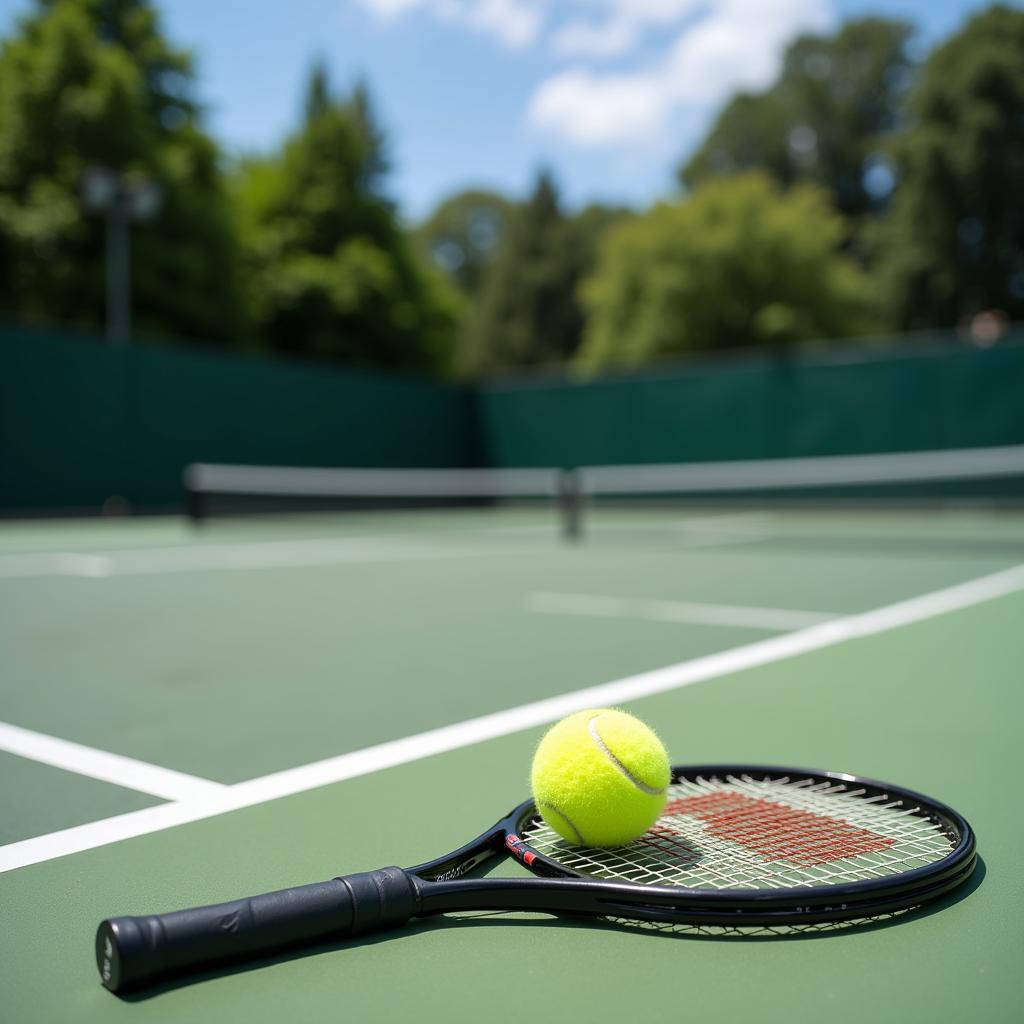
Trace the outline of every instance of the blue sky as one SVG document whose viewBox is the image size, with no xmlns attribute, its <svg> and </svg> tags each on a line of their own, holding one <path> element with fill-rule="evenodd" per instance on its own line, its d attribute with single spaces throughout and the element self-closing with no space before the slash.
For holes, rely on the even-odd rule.
<svg viewBox="0 0 1024 1024">
<path fill-rule="evenodd" d="M 389 190 L 408 219 L 423 217 L 440 198 L 466 186 L 488 187 L 514 195 L 526 194 L 540 165 L 553 169 L 566 200 L 575 206 L 592 200 L 641 206 L 672 190 L 675 166 L 698 141 L 721 103 L 737 88 L 759 89 L 772 79 L 785 43 L 802 30 L 827 30 L 848 18 L 871 14 L 907 18 L 919 27 L 922 48 L 951 33 L 986 2 L 973 0 L 287 0 L 161 0 L 164 28 L 174 42 L 195 52 L 208 127 L 231 152 L 267 149 L 282 139 L 296 122 L 309 65 L 315 56 L 325 58 L 339 87 L 364 76 L 389 135 L 393 166 Z M 10 31 L 15 16 L 31 8 L 31 0 L 0 0 L 0 34 Z"/>
</svg>

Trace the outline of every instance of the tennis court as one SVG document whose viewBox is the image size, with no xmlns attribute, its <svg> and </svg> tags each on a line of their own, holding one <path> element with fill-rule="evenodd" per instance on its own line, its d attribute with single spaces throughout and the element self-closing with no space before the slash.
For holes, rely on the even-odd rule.
<svg viewBox="0 0 1024 1024">
<path fill-rule="evenodd" d="M 1024 600 L 1024 522 L 1018 514 L 981 509 L 611 509 L 588 523 L 581 542 L 565 543 L 550 507 L 216 520 L 196 529 L 183 518 L 30 521 L 0 525 L 0 624 L 6 681 L 0 714 L 3 1020 L 395 1020 L 626 1019 L 732 1021 L 1019 1019 L 1024 903 L 1016 860 L 1024 835 L 1004 783 L 1020 766 Z M 622 926 L 533 914 L 478 914 L 417 921 L 403 931 L 296 951 L 118 997 L 100 987 L 91 944 L 102 917 L 178 909 L 391 864 L 414 864 L 466 842 L 527 795 L 530 753 L 547 724 L 574 709 L 622 705 L 654 725 L 677 763 L 782 764 L 845 771 L 896 782 L 951 803 L 975 826 L 982 861 L 968 884 L 933 906 L 870 927 L 742 937 Z"/>
</svg>

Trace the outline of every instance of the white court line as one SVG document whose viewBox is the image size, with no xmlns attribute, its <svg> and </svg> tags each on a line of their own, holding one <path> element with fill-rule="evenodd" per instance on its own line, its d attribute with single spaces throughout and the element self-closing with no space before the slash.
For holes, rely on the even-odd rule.
<svg viewBox="0 0 1024 1024">
<path fill-rule="evenodd" d="M 100 577 L 110 575 L 112 568 L 111 558 L 105 555 L 65 552 L 51 552 L 53 553 L 21 554 L 0 556 L 0 578 L 30 578 L 42 576 L 67 576 Z"/>
<path fill-rule="evenodd" d="M 24 579 L 56 577 L 104 578 L 122 576 L 218 571 L 263 570 L 465 557 L 481 557 L 510 554 L 508 550 L 447 544 L 425 545 L 421 537 L 405 539 L 399 536 L 229 543 L 132 548 L 94 553 L 65 551 L 30 553 L 0 554 L 0 579 Z M 714 547 L 765 540 L 765 533 L 714 527 L 714 520 L 741 517 L 723 516 L 671 523 L 671 528 L 682 536 L 678 548 Z M 465 531 L 477 535 L 521 533 L 555 535 L 558 524 L 482 528 Z M 651 524 L 639 520 L 633 524 L 619 522 L 602 526 L 599 532 Z"/>
<path fill-rule="evenodd" d="M 770 539 L 772 535 L 766 532 L 738 531 L 727 529 L 716 531 L 710 528 L 701 528 L 689 531 L 683 523 L 661 523 L 653 526 L 651 521 L 636 520 L 599 525 L 591 529 L 584 527 L 584 535 L 602 537 L 609 533 L 667 528 L 671 535 L 671 548 L 666 549 L 670 555 L 685 550 L 722 547 L 760 542 Z M 552 533 L 552 528 L 547 526 L 491 527 L 485 531 L 488 535 L 505 536 Z"/>
<path fill-rule="evenodd" d="M 573 712 L 591 707 L 622 704 L 864 637 L 872 636 L 1024 590 L 1024 564 L 1004 571 L 856 615 L 852 615 L 773 638 L 458 723 L 229 786 L 215 794 L 190 801 L 145 809 L 0 847 L 0 872 L 71 854 L 357 777 L 547 724 Z"/>
<path fill-rule="evenodd" d="M 678 542 L 689 547 L 697 547 L 724 544 L 753 542 L 770 538 L 771 534 L 765 528 L 765 517 L 758 513 L 740 513 L 727 515 L 684 518 L 666 518 L 655 515 L 648 518 L 611 519 L 604 521 L 601 517 L 604 513 L 598 512 L 596 516 L 584 520 L 584 531 L 599 535 L 642 530 L 651 532 L 666 531 Z"/>
<path fill-rule="evenodd" d="M 686 550 L 727 546 L 760 542 L 770 538 L 770 534 L 764 533 L 721 531 L 722 532 L 703 531 L 695 536 L 687 537 L 684 529 L 677 531 L 682 534 L 680 539 L 672 542 L 672 547 L 668 549 L 669 553 Z"/>
<path fill-rule="evenodd" d="M 668 623 L 711 625 L 782 631 L 800 629 L 838 618 L 836 614 L 783 609 L 643 599 L 583 594 L 537 592 L 527 595 L 525 606 L 528 611 L 545 614 L 588 616 L 604 618 L 626 618 Z"/>
<path fill-rule="evenodd" d="M 600 522 L 596 529 L 600 532 L 629 529 L 660 527 L 683 533 L 692 532 L 696 534 L 719 533 L 729 537 L 738 536 L 745 538 L 752 535 L 751 527 L 764 527 L 766 520 L 765 514 L 760 512 L 721 513 L 696 516 L 676 515 L 669 517 L 659 515 L 655 509 L 655 516 L 624 519 L 616 517 L 610 522 Z M 473 532 L 493 533 L 497 534 L 551 532 L 552 527 L 548 524 L 523 524 L 473 528 Z M 598 510 L 597 515 L 615 514 L 609 510 Z"/>
<path fill-rule="evenodd" d="M 730 529 L 737 524 L 741 526 L 764 525 L 768 518 L 765 513 L 756 511 L 745 511 L 743 512 L 722 512 L 703 515 L 690 515 L 683 518 L 680 525 L 696 530 L 703 529 L 719 530 L 723 527 Z"/>
<path fill-rule="evenodd" d="M 0 722 L 0 750 L 82 775 L 173 801 L 185 801 L 208 796 L 226 789 L 225 785 L 41 733 Z"/>
<path fill-rule="evenodd" d="M 421 543 L 406 544 L 362 539 L 287 541 L 131 549 L 107 552 L 101 555 L 64 552 L 0 556 L 0 578 L 30 578 L 60 576 L 102 577 L 214 571 L 257 570 L 443 558 L 472 557 L 509 553 L 504 550 L 452 545 L 425 546 Z"/>
</svg>

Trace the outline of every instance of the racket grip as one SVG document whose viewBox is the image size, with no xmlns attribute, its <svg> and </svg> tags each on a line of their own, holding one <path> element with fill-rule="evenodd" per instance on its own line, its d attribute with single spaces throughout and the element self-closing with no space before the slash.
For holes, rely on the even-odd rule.
<svg viewBox="0 0 1024 1024">
<path fill-rule="evenodd" d="M 211 906 L 194 908 L 160 915 L 110 918 L 100 923 L 96 937 L 97 963 L 103 984 L 114 992 L 148 985 L 170 975 L 238 959 L 253 959 L 290 946 L 346 937 L 406 923 L 417 911 L 419 896 L 414 880 L 400 868 L 390 867 Z"/>
</svg>

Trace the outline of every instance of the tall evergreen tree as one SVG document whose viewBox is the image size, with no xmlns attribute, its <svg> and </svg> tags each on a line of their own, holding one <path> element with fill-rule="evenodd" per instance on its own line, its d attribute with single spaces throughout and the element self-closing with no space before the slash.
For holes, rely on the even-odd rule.
<svg viewBox="0 0 1024 1024">
<path fill-rule="evenodd" d="M 550 174 L 542 173 L 528 202 L 514 212 L 508 222 L 503 245 L 486 278 L 479 302 L 467 327 L 465 362 L 469 371 L 484 371 L 518 366 L 557 364 L 569 359 L 579 345 L 583 322 L 576 291 L 588 262 L 586 238 L 560 210 L 558 194 Z"/>
<path fill-rule="evenodd" d="M 894 148 L 900 178 L 891 213 L 878 232 L 881 255 L 877 278 L 894 320 L 904 327 L 944 327 L 984 310 L 998 309 L 1015 319 L 1024 319 L 1024 11 L 998 5 L 978 15 L 928 58 L 911 102 L 912 123 Z"/>
<path fill-rule="evenodd" d="M 82 174 L 90 166 L 103 165 L 125 176 L 144 175 L 159 186 L 164 200 L 157 220 L 133 231 L 133 298 L 138 330 L 222 339 L 239 334 L 242 320 L 235 270 L 237 262 L 232 221 L 214 143 L 202 132 L 190 56 L 164 40 L 155 10 L 149 0 L 39 0 L 0 49 L 0 310 L 10 315 L 97 325 L 103 320 L 103 224 L 83 211 L 78 196 Z"/>
<path fill-rule="evenodd" d="M 318 59 L 313 65 L 310 71 L 304 103 L 304 118 L 307 123 L 311 122 L 325 115 L 330 109 L 331 103 L 328 68 L 326 64 L 322 59 Z"/>
<path fill-rule="evenodd" d="M 374 120 L 365 86 L 340 99 L 332 95 L 324 66 L 316 65 L 310 76 L 303 124 L 274 157 L 246 162 L 240 170 L 237 196 L 248 263 L 249 294 L 261 335 L 275 349 L 323 356 L 357 364 L 433 371 L 448 368 L 453 344 L 456 300 L 444 281 L 421 263 L 398 223 L 394 208 L 382 193 L 382 177 L 387 165 L 383 135 Z"/>
</svg>

